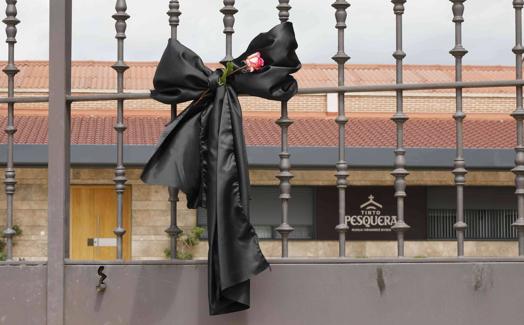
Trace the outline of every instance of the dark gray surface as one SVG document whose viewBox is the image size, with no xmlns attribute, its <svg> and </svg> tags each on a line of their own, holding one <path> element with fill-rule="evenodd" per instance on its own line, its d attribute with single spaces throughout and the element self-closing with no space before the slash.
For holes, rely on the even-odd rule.
<svg viewBox="0 0 524 325">
<path fill-rule="evenodd" d="M 508 170 L 514 167 L 515 153 L 513 149 L 465 149 L 465 156 L 468 162 L 468 168 L 506 169 Z M 291 161 L 294 168 L 332 168 L 337 160 L 337 147 L 294 147 L 289 149 L 292 156 Z M 456 150 L 444 148 L 407 148 L 407 165 L 412 168 L 445 168 L 452 169 Z M 116 145 L 71 145 L 71 160 L 73 165 L 96 166 L 114 166 Z M 393 148 L 359 148 L 351 147 L 346 149 L 349 167 L 386 168 L 393 168 Z M 14 153 L 16 166 L 45 166 L 47 162 L 47 145 L 17 144 Z M 279 154 L 281 149 L 277 147 L 251 147 L 247 148 L 250 165 L 254 167 L 277 167 L 279 163 Z M 124 145 L 124 157 L 127 166 L 143 166 L 154 150 L 154 145 Z M 6 159 L 6 144 L 0 144 L 0 164 L 5 165 Z"/>
<path fill-rule="evenodd" d="M 515 188 L 510 186 L 500 187 L 466 186 L 464 194 L 465 199 L 464 204 L 464 208 L 469 210 L 476 209 L 517 209 L 517 203 L 515 199 Z M 427 188 L 427 199 L 428 209 L 455 209 L 456 192 L 452 186 L 431 186 Z"/>
<path fill-rule="evenodd" d="M 524 272 L 524 263 L 463 263 L 382 264 L 378 263 L 329 265 L 325 264 L 274 264 L 272 272 L 264 272 L 252 282 L 252 309 L 246 312 L 211 318 L 207 315 L 207 296 L 206 265 L 112 265 L 106 267 L 107 289 L 103 295 L 97 294 L 95 288 L 98 278 L 96 273 L 97 265 L 66 265 L 66 324 L 203 324 L 207 325 L 222 324 L 232 325 L 265 324 L 299 325 L 318 324 L 345 324 L 374 325 L 395 320 L 395 324 L 419 325 L 464 324 L 488 325 L 499 324 L 521 324 L 524 317 L 524 309 L 520 308 L 524 297 L 524 282 L 519 280 Z"/>
<path fill-rule="evenodd" d="M 38 325 L 46 323 L 46 265 L 27 266 L 10 265 L 0 264 L 0 324 L 13 325 Z"/>
</svg>

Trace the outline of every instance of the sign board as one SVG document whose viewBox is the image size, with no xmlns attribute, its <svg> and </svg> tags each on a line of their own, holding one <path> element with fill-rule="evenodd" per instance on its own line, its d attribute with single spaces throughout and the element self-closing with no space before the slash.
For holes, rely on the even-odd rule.
<svg viewBox="0 0 524 325">
<path fill-rule="evenodd" d="M 396 240 L 396 233 L 390 229 L 398 221 L 396 200 L 393 187 L 381 187 L 357 186 L 348 188 L 346 192 L 346 214 L 343 221 L 350 227 L 347 236 L 347 240 Z M 316 239 L 321 240 L 338 240 L 338 235 L 334 228 L 339 223 L 338 208 L 338 196 L 336 187 L 317 187 L 316 200 Z M 427 196 L 425 187 L 408 187 L 407 192 L 408 196 L 405 200 L 405 222 L 412 227 L 406 234 L 406 239 L 426 239 L 426 214 Z"/>
</svg>

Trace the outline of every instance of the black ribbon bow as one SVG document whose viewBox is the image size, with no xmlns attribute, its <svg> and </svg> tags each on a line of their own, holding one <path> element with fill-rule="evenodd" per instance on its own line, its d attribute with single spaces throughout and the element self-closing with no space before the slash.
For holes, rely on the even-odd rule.
<svg viewBox="0 0 524 325">
<path fill-rule="evenodd" d="M 249 179 L 247 158 L 243 134 L 241 110 L 237 94 L 247 94 L 273 100 L 286 101 L 297 93 L 297 82 L 290 74 L 300 70 L 301 64 L 295 52 L 297 45 L 292 24 L 287 22 L 276 26 L 266 33 L 259 34 L 250 44 L 246 52 L 232 62 L 237 67 L 243 67 L 245 58 L 259 51 L 266 65 L 259 71 L 238 73 L 229 76 L 225 85 L 219 83 L 223 70 L 212 71 L 205 66 L 199 56 L 176 40 L 170 40 L 158 66 L 154 78 L 154 89 L 151 94 L 154 99 L 167 104 L 175 104 L 190 100 L 194 100 L 179 116 L 166 126 L 154 153 L 144 168 L 141 178 L 146 183 L 171 186 L 186 193 L 188 208 L 201 207 L 207 209 L 209 250 L 208 255 L 208 279 L 209 311 L 211 315 L 223 314 L 248 309 L 250 302 L 250 278 L 266 269 L 269 265 L 260 249 L 256 233 L 249 221 Z"/>
</svg>

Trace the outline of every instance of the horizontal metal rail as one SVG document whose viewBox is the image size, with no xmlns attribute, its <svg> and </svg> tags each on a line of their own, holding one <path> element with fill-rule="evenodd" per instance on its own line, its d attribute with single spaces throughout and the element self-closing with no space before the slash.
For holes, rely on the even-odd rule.
<svg viewBox="0 0 524 325">
<path fill-rule="evenodd" d="M 370 92 L 395 91 L 437 90 L 443 89 L 474 88 L 492 88 L 518 86 L 522 85 L 523 80 L 496 80 L 492 81 L 481 81 L 459 82 L 426 83 L 400 84 L 389 84 L 367 85 L 336 87 L 316 87 L 299 89 L 298 94 L 304 94 L 336 93 L 342 92 L 347 93 Z"/>
<path fill-rule="evenodd" d="M 401 84 L 360 85 L 356 86 L 330 87 L 318 87 L 300 88 L 297 94 L 316 94 L 337 93 L 382 92 L 407 91 L 430 90 L 481 88 L 498 88 L 507 87 L 524 86 L 524 80 L 497 80 L 495 81 L 481 81 L 459 82 L 427 83 Z M 72 102 L 100 101 L 123 100 L 141 100 L 150 99 L 150 93 L 116 93 L 106 94 L 76 95 L 71 95 L 67 96 L 67 101 Z M 0 104 L 13 103 L 33 103 L 48 102 L 49 96 L 27 97 L 18 97 L 6 98 L 0 98 Z"/>
<path fill-rule="evenodd" d="M 44 103 L 49 101 L 49 96 L 27 97 L 26 97 L 17 96 L 8 98 L 6 97 L 0 98 L 0 103 L 2 104 L 15 103 Z"/>
</svg>

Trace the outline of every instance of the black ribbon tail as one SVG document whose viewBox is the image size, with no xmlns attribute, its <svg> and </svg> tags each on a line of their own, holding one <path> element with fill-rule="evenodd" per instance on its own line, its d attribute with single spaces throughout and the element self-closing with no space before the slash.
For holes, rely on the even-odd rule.
<svg viewBox="0 0 524 325">
<path fill-rule="evenodd" d="M 248 218 L 248 193 L 249 189 L 248 168 L 243 135 L 240 107 L 236 93 L 230 86 L 217 89 L 213 108 L 208 121 L 208 152 L 207 157 L 208 165 L 207 194 L 206 198 L 210 248 L 209 253 L 209 286 L 212 290 L 209 296 L 210 314 L 215 315 L 237 311 L 249 308 L 249 279 L 254 275 L 264 270 L 269 265 L 261 252 L 255 231 Z M 219 171 L 213 174 L 209 171 Z"/>
</svg>

